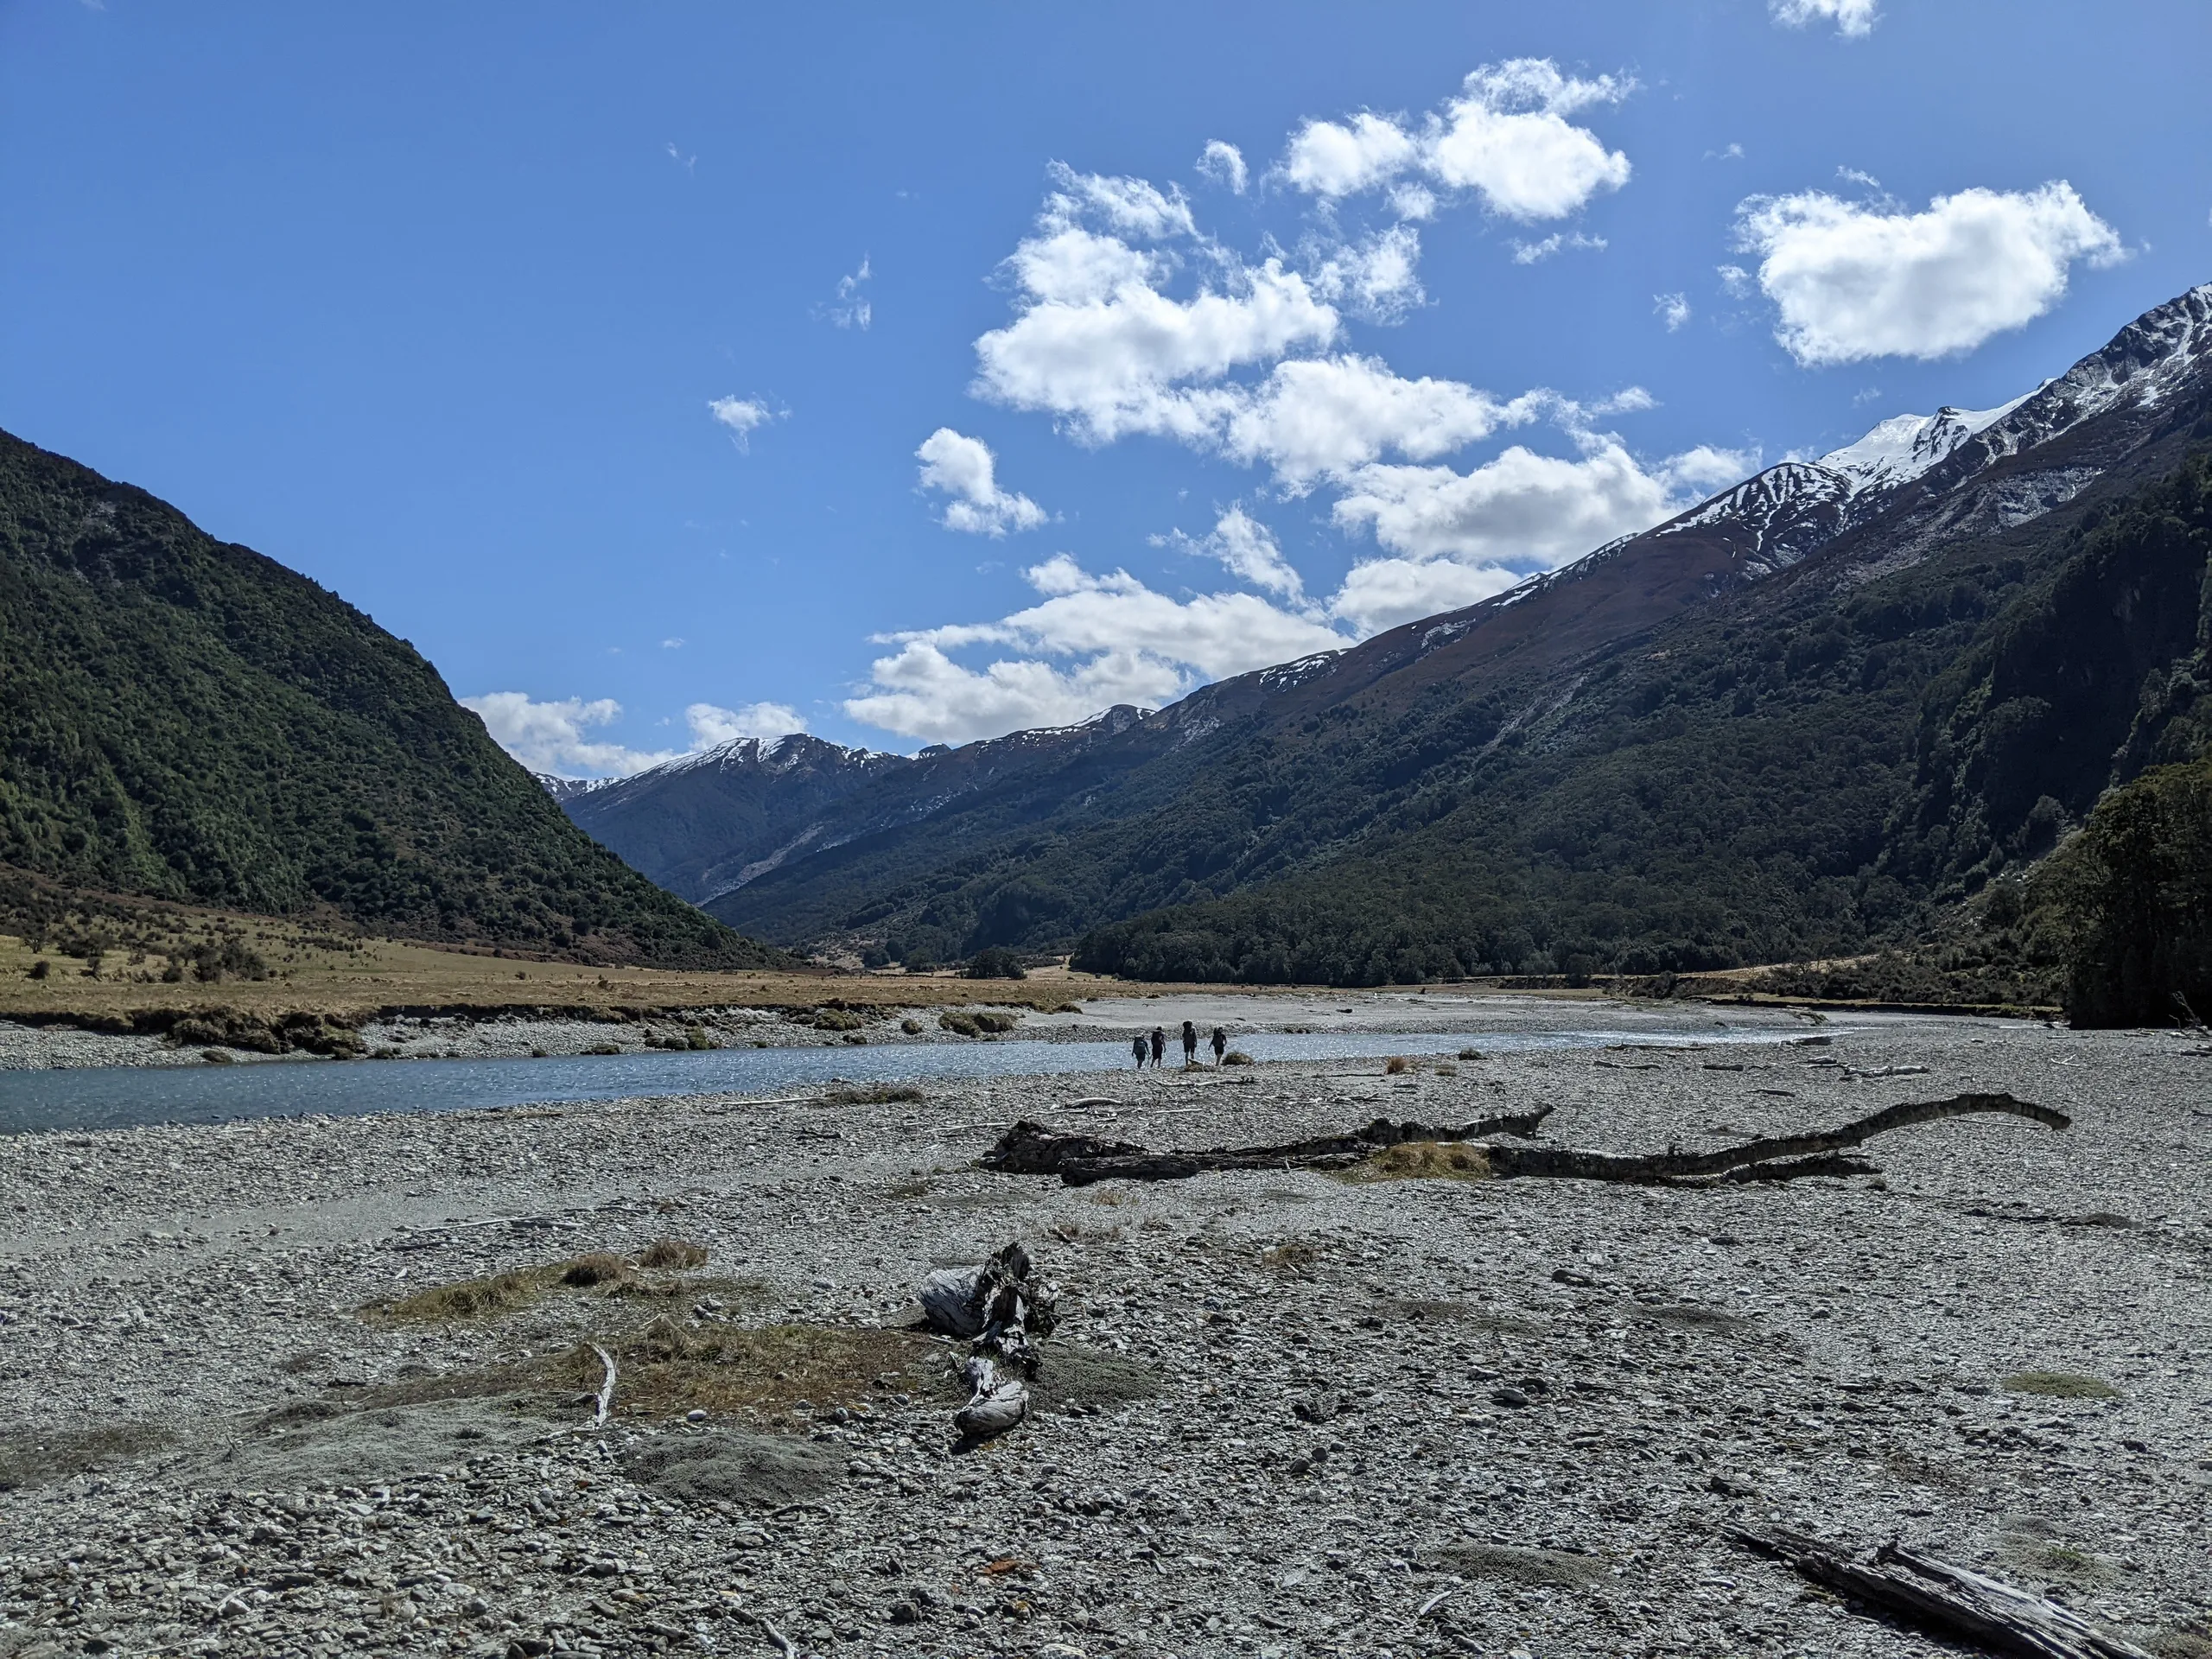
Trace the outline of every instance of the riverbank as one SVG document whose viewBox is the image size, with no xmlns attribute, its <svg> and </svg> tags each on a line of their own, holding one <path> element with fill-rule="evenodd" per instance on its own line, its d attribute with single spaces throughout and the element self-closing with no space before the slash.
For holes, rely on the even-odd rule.
<svg viewBox="0 0 2212 1659">
<path fill-rule="evenodd" d="M 302 1017 L 212 1001 L 113 1017 L 78 1010 L 64 1015 L 0 1014 L 0 1071 L 106 1065 L 190 1065 L 300 1058 L 302 1055 L 386 1060 L 557 1058 L 699 1048 L 898 1046 L 986 1039 L 1011 1034 L 1041 1041 L 1121 1040 L 1158 1026 L 1174 1034 L 1187 1020 L 1200 1031 L 1382 1033 L 1503 1023 L 1540 1027 L 1609 1005 L 1662 1023 L 1728 1019 L 1678 1003 L 1609 1004 L 1592 995 L 1548 991 L 1510 995 L 1441 989 L 1344 992 L 1292 987 L 1255 995 L 1215 988 L 1113 987 L 1104 995 L 1083 983 L 940 981 L 866 982 L 876 1000 L 842 996 L 787 1005 L 432 1007 Z M 1788 1020 L 1786 1008 L 1738 1014 L 1738 1020 Z M 909 1001 L 888 995 L 903 982 Z"/>
<path fill-rule="evenodd" d="M 21 1136 L 0 1143 L 0 1652 L 772 1653 L 770 1624 L 803 1653 L 1165 1655 L 1456 1652 L 1916 1655 L 1932 1650 L 1730 1546 L 1722 1528 L 1769 1519 L 1871 1544 L 1900 1534 L 2149 1639 L 2177 1643 L 2212 1599 L 2204 1351 L 2212 1334 L 2203 1045 L 2157 1033 L 2077 1033 L 2020 1023 L 1892 1020 L 1802 1048 L 1535 1051 L 1388 1072 L 1372 1061 L 942 1082 L 887 1103 L 703 1095 L 565 1107 Z M 1886 1103 L 2000 1089 L 2072 1114 L 2066 1133 L 1994 1118 L 1931 1125 L 1874 1144 L 1881 1176 L 1692 1191 L 1555 1181 L 1355 1180 L 1287 1172 L 1076 1190 L 972 1167 L 1020 1116 L 1158 1146 L 1239 1144 L 1340 1128 L 1379 1115 L 1441 1122 L 1548 1104 L 1553 1142 L 1628 1151 L 1840 1122 Z M 944 1346 L 905 1329 L 921 1275 L 1025 1240 L 1061 1297 L 1033 1421 L 977 1452 L 953 1450 Z M 608 1427 L 594 1431 L 589 1341 L 621 1359 Z"/>
</svg>

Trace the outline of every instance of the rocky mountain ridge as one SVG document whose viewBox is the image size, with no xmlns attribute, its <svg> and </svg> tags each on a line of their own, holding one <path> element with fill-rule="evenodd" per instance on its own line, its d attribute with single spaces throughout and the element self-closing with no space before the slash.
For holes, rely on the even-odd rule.
<svg viewBox="0 0 2212 1659">
<path fill-rule="evenodd" d="M 904 759 L 821 747 L 806 766 L 772 761 L 766 747 L 691 760 L 569 798 L 577 821 L 641 868 L 725 917 L 790 940 L 930 934 L 938 950 L 1062 939 L 1149 904 L 1184 902 L 1317 868 L 1375 845 L 1397 803 L 1573 721 L 1593 675 L 1617 675 L 1669 630 L 1725 613 L 1779 635 L 1810 607 L 1834 612 L 1939 556 L 2033 524 L 2101 486 L 2139 484 L 2175 455 L 2175 432 L 2204 397 L 2212 340 L 2212 284 L 2149 311 L 2062 376 L 1998 409 L 1895 418 L 1819 461 L 1786 461 L 1662 524 L 1473 607 L 1408 624 L 1347 649 L 1216 683 L 1156 713 L 1117 709 L 1079 727 L 1023 734 Z M 1189 791 L 1211 790 L 1263 754 L 1277 779 L 1255 779 L 1229 813 L 1232 837 L 1207 849 L 1183 844 Z M 1333 746 L 1335 728 L 1377 728 L 1363 752 Z M 710 806 L 705 776 L 743 808 Z M 2017 559 L 2018 574 L 1988 586 L 1987 604 L 2033 563 Z"/>
</svg>

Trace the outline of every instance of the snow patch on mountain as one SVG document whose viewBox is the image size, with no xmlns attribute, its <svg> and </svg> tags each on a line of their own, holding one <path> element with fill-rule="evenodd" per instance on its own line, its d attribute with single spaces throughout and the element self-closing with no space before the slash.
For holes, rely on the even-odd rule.
<svg viewBox="0 0 2212 1659">
<path fill-rule="evenodd" d="M 1946 406 L 1932 416 L 1901 415 L 1881 423 L 1853 443 L 1820 457 L 1818 466 L 1850 480 L 1854 490 L 1885 490 L 1911 480 L 1948 459 L 1961 444 L 2012 412 L 2037 394 L 2031 391 L 1992 409 L 1974 412 Z"/>
</svg>

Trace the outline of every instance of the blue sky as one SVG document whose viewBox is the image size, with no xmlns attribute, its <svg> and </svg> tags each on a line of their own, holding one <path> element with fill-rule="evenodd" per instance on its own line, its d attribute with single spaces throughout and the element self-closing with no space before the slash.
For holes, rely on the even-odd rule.
<svg viewBox="0 0 2212 1659">
<path fill-rule="evenodd" d="M 172 499 L 207 528 L 302 569 L 418 645 L 525 760 L 572 775 L 620 771 L 720 738 L 803 727 L 837 741 L 910 750 L 1144 702 L 1497 591 L 1789 454 L 1820 454 L 1897 412 L 1998 404 L 2062 369 L 2140 311 L 2212 276 L 2212 16 L 2199 0 L 2098 5 L 1936 0 L 1624 0 L 1624 3 L 898 8 L 150 6 L 141 0 L 0 0 L 0 427 Z"/>
</svg>

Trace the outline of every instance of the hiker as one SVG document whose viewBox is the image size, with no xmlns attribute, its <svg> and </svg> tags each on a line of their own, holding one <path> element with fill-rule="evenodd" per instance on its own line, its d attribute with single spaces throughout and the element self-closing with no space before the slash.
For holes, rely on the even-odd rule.
<svg viewBox="0 0 2212 1659">
<path fill-rule="evenodd" d="M 1136 1068 L 1141 1071 L 1145 1064 L 1148 1051 L 1147 1040 L 1142 1033 L 1139 1033 L 1132 1038 L 1132 1052 L 1135 1060 Z"/>
<path fill-rule="evenodd" d="M 1164 1029 L 1156 1026 L 1150 1034 L 1149 1044 L 1151 1061 L 1156 1069 L 1163 1065 L 1166 1042 Z"/>
<path fill-rule="evenodd" d="M 1195 1026 L 1190 1020 L 1183 1022 L 1181 1032 L 1181 1041 L 1185 1058 L 1185 1067 L 1194 1065 L 1198 1039 Z"/>
<path fill-rule="evenodd" d="M 1217 1027 L 1211 1031 L 1211 1044 L 1217 1068 L 1223 1064 L 1228 1040 L 1224 1028 Z"/>
</svg>

